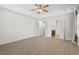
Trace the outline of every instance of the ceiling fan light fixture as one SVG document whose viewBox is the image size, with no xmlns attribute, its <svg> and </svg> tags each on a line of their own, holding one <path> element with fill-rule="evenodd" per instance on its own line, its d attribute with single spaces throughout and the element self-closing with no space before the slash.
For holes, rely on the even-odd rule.
<svg viewBox="0 0 79 59">
<path fill-rule="evenodd" d="M 42 12 L 42 9 L 39 9 L 36 11 L 41 12 Z"/>
<path fill-rule="evenodd" d="M 42 12 L 49 12 L 45 9 L 48 7 L 49 7 L 49 5 L 37 4 L 35 4 L 35 9 L 34 9 L 35 11 L 36 9 L 38 14 Z"/>
</svg>

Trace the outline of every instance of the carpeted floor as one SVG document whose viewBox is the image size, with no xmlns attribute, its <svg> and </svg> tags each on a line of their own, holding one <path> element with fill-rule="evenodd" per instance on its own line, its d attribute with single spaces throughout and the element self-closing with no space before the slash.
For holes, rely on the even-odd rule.
<svg viewBox="0 0 79 59">
<path fill-rule="evenodd" d="M 15 42 L 3 45 L 0 46 L 0 54 L 3 55 L 71 55 L 76 54 L 74 55 L 79 54 L 79 47 L 75 45 L 70 41 L 66 41 L 61 39 L 55 38 L 57 37 L 50 38 L 39 36 L 41 37 L 35 37 L 27 39 L 25 39 Z"/>
</svg>

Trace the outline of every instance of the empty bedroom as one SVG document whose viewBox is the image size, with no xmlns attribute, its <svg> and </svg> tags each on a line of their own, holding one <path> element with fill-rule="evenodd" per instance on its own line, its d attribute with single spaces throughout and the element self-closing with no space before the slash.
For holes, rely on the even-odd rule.
<svg viewBox="0 0 79 59">
<path fill-rule="evenodd" d="M 79 4 L 0 4 L 0 55 L 79 55 Z"/>
</svg>

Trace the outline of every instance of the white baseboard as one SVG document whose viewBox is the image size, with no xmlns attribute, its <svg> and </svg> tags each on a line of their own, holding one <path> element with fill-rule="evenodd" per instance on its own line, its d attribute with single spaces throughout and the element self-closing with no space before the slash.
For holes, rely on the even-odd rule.
<svg viewBox="0 0 79 59">
<path fill-rule="evenodd" d="M 30 37 L 24 37 L 16 39 L 10 41 L 0 42 L 0 45 L 2 45 L 14 42 L 21 40 L 30 38 L 35 37 L 37 36 L 32 36 Z"/>
</svg>

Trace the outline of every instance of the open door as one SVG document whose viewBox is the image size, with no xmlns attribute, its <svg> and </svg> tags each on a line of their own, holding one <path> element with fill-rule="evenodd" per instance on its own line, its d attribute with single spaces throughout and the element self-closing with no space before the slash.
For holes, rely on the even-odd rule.
<svg viewBox="0 0 79 59">
<path fill-rule="evenodd" d="M 58 35 L 60 39 L 64 39 L 64 19 L 63 21 L 61 20 L 57 21 L 56 22 L 56 35 Z"/>
<path fill-rule="evenodd" d="M 45 29 L 46 25 L 45 21 L 41 20 L 39 20 L 38 22 L 39 32 L 40 37 L 41 36 L 45 36 Z"/>
</svg>

